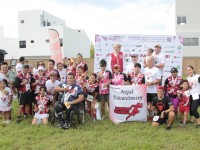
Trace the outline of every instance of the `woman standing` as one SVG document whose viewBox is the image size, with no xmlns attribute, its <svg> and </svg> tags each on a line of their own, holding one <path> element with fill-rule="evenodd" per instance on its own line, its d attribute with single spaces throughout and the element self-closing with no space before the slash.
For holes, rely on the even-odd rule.
<svg viewBox="0 0 200 150">
<path fill-rule="evenodd" d="M 114 65 L 117 64 L 120 66 L 120 72 L 123 72 L 124 67 L 123 64 L 124 66 L 123 60 L 124 62 L 124 54 L 120 51 L 121 49 L 121 45 L 119 44 L 115 44 L 113 45 L 114 51 L 115 52 L 111 53 L 108 63 L 109 61 L 109 66 L 111 69 L 113 73 L 114 71 Z"/>
<path fill-rule="evenodd" d="M 195 74 L 195 72 L 193 66 L 188 66 L 186 69 L 188 75 L 187 79 L 189 83 L 190 89 L 190 116 L 194 116 L 196 118 L 197 122 L 197 127 L 200 128 L 200 118 L 198 110 L 199 103 L 200 99 L 199 100 L 200 84 L 200 76 L 199 74 Z"/>
</svg>

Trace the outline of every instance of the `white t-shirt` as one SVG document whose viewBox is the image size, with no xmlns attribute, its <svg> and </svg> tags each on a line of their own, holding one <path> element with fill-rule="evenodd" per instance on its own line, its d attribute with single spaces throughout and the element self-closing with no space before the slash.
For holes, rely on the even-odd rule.
<svg viewBox="0 0 200 150">
<path fill-rule="evenodd" d="M 64 83 L 66 80 L 67 73 L 66 69 L 63 68 L 60 72 L 60 70 L 58 70 L 60 76 L 61 82 L 62 83 Z"/>
<path fill-rule="evenodd" d="M 23 64 L 19 63 L 16 65 L 16 72 L 17 74 L 21 73 L 23 68 Z"/>
<path fill-rule="evenodd" d="M 131 62 L 127 65 L 125 72 L 125 74 L 130 74 L 128 73 L 134 72 L 134 67 L 135 63 Z"/>
<path fill-rule="evenodd" d="M 190 89 L 190 93 L 192 96 L 193 100 L 195 100 L 199 99 L 200 89 L 200 82 L 199 84 L 198 79 L 200 76 L 199 74 L 195 74 L 197 75 L 193 75 L 192 77 L 188 76 L 187 79 L 189 83 L 189 85 L 191 88 Z"/>
<path fill-rule="evenodd" d="M 157 80 L 157 79 L 161 79 L 161 76 L 158 68 L 154 67 L 150 68 L 146 67 L 145 69 L 144 67 L 145 82 L 153 82 Z M 147 89 L 147 93 L 157 93 L 157 85 L 151 85 L 153 86 L 148 86 Z"/>
<path fill-rule="evenodd" d="M 159 53 L 157 56 L 155 53 L 153 54 L 155 61 L 155 65 L 161 64 L 165 64 L 165 58 L 164 54 Z M 161 76 L 163 76 L 163 68 L 158 68 Z"/>
<path fill-rule="evenodd" d="M 51 91 L 50 94 L 55 94 L 54 89 L 56 87 L 60 84 L 60 81 L 56 80 L 53 82 L 49 79 L 50 80 L 47 80 L 45 85 L 47 89 L 47 91 Z"/>
</svg>

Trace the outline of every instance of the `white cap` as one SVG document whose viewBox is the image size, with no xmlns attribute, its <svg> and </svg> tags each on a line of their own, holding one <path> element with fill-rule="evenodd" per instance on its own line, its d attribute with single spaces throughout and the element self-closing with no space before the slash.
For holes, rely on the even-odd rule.
<svg viewBox="0 0 200 150">
<path fill-rule="evenodd" d="M 44 72 L 44 67 L 40 66 L 39 65 L 38 70 L 43 70 Z"/>
</svg>

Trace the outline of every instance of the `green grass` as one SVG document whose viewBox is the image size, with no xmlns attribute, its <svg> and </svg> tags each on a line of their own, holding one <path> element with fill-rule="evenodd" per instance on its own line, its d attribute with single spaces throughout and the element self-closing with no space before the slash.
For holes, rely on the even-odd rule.
<svg viewBox="0 0 200 150">
<path fill-rule="evenodd" d="M 66 130 L 58 129 L 50 125 L 45 126 L 43 125 L 31 125 L 31 117 L 23 121 L 19 124 L 15 123 L 16 116 L 17 102 L 14 102 L 14 106 L 12 118 L 13 118 L 12 122 L 8 125 L 5 126 L 1 124 L 0 127 L 0 150 L 44 150 L 67 149 L 84 149 L 101 150 L 118 149 L 122 150 L 133 149 L 146 149 L 150 150 L 159 149 L 176 150 L 180 149 L 191 150 L 196 150 L 200 149 L 200 144 L 199 137 L 200 129 L 195 128 L 195 124 L 190 124 L 185 128 L 179 127 L 178 119 L 174 124 L 173 128 L 170 132 L 165 130 L 165 125 L 157 127 L 151 127 L 151 124 L 147 122 L 132 122 L 122 123 L 118 125 L 115 124 L 107 118 L 105 120 L 93 122 L 89 117 L 87 121 L 84 125 L 76 125 L 77 129 L 73 128 Z"/>
</svg>

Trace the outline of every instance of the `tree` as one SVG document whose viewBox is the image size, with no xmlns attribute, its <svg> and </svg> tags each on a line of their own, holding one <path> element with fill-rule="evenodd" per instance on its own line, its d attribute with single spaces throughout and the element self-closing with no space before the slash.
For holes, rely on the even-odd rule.
<svg viewBox="0 0 200 150">
<path fill-rule="evenodd" d="M 91 41 L 90 48 L 90 58 L 94 58 L 94 45 Z"/>
</svg>

